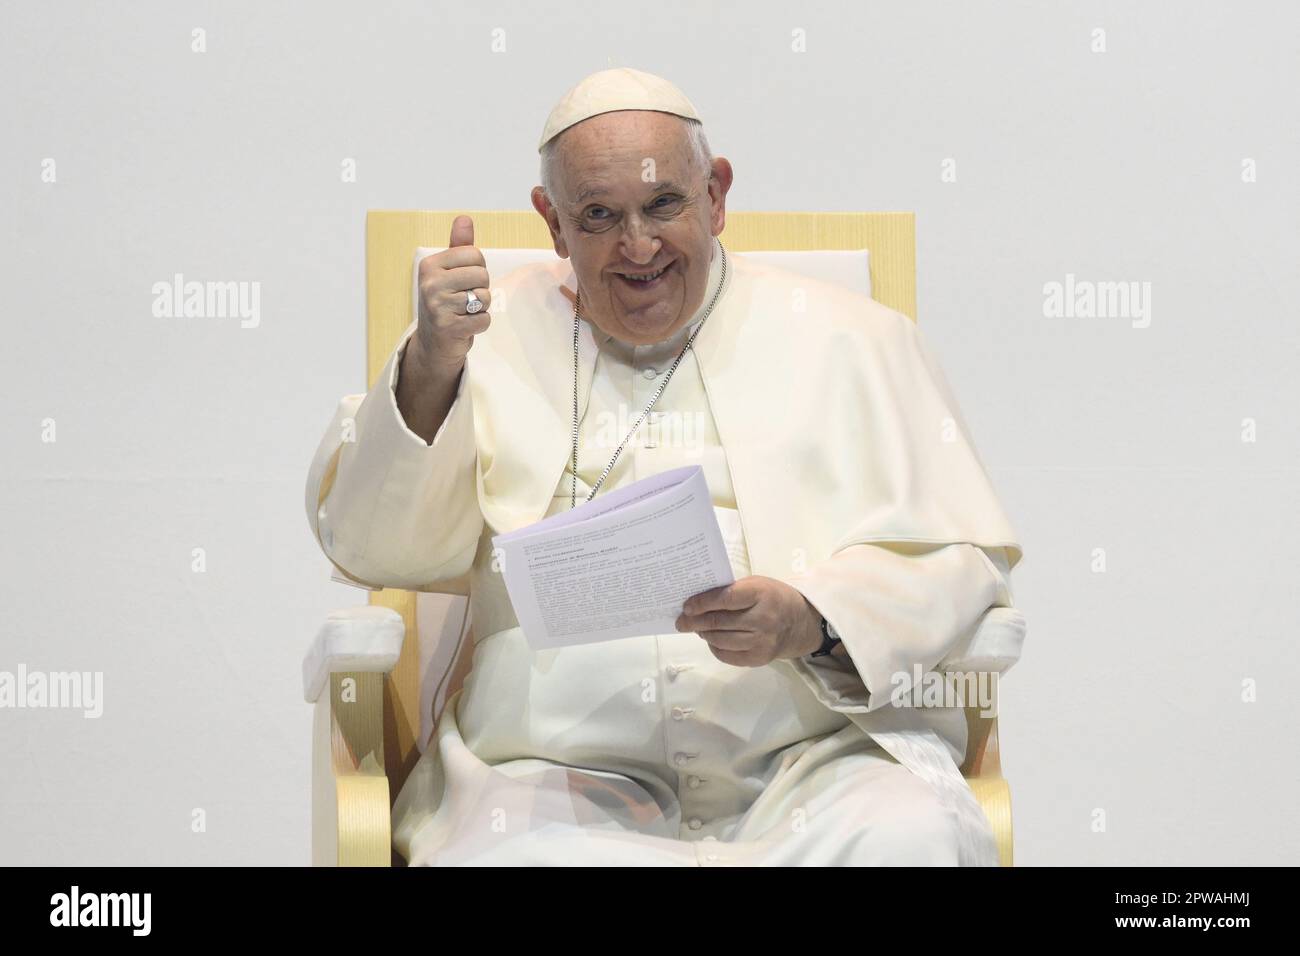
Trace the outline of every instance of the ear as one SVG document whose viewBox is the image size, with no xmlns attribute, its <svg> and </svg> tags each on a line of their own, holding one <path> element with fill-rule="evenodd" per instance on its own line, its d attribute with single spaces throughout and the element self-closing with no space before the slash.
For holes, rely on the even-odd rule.
<svg viewBox="0 0 1300 956">
<path fill-rule="evenodd" d="M 532 204 L 536 210 L 544 219 L 550 233 L 556 254 L 563 259 L 569 257 L 566 243 L 560 229 L 558 212 L 550 201 L 543 188 L 539 185 L 534 187 L 531 193 Z"/>
<path fill-rule="evenodd" d="M 712 160 L 708 189 L 711 205 L 711 234 L 716 237 L 722 233 L 725 227 L 726 203 L 726 196 L 733 182 L 733 170 L 729 161 L 724 157 L 716 157 Z"/>
</svg>

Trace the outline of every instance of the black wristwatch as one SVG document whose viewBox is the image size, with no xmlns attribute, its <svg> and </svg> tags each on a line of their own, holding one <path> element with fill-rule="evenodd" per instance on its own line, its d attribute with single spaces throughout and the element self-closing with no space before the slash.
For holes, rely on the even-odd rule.
<svg viewBox="0 0 1300 956">
<path fill-rule="evenodd" d="M 823 637 L 821 647 L 810 655 L 813 659 L 829 655 L 837 645 L 841 643 L 841 639 L 835 629 L 823 615 L 820 624 Z"/>
</svg>

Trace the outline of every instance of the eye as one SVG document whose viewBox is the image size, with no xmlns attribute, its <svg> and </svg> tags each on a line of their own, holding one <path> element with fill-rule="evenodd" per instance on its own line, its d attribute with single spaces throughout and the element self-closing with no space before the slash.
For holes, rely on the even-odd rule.
<svg viewBox="0 0 1300 956">
<path fill-rule="evenodd" d="M 614 214 L 606 207 L 594 205 L 586 208 L 577 222 L 578 227 L 587 232 L 595 232 L 604 231 L 616 220 Z"/>
<path fill-rule="evenodd" d="M 681 197 L 673 195 L 665 195 L 657 198 L 651 208 L 660 209 L 668 208 L 676 203 L 680 202 Z"/>
</svg>

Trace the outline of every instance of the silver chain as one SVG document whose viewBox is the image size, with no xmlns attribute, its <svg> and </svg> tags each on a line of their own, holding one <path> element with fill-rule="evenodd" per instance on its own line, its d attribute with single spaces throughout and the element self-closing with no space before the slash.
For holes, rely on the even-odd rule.
<svg viewBox="0 0 1300 956">
<path fill-rule="evenodd" d="M 590 501 L 612 469 L 620 453 L 635 433 L 666 387 L 676 369 L 711 313 L 726 282 L 728 263 L 725 247 L 718 240 L 721 251 L 721 274 L 718 286 L 696 328 L 691 334 L 646 407 L 637 420 L 584 500 Z M 573 354 L 574 358 L 572 450 L 571 467 L 571 510 L 576 504 L 576 487 L 579 419 L 578 414 L 578 383 L 580 290 L 575 296 L 573 343 Z"/>
</svg>

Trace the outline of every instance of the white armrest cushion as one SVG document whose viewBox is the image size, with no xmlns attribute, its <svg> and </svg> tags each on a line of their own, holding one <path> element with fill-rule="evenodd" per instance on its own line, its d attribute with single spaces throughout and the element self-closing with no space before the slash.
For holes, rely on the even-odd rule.
<svg viewBox="0 0 1300 956">
<path fill-rule="evenodd" d="M 405 630 L 402 616 L 391 608 L 379 606 L 360 606 L 331 612 L 320 629 L 303 661 L 304 696 L 307 702 L 314 703 L 325 689 L 330 674 L 345 671 L 376 672 L 386 673 L 392 670 L 400 656 Z"/>
<path fill-rule="evenodd" d="M 1019 660 L 1027 628 L 1026 619 L 1019 609 L 1011 607 L 992 607 L 982 617 L 970 636 L 955 647 L 935 669 L 940 672 L 986 672 L 1002 674 Z"/>
</svg>

